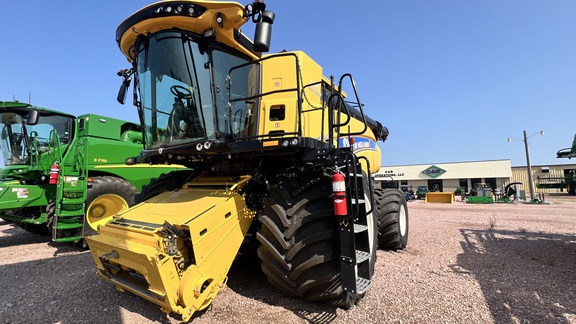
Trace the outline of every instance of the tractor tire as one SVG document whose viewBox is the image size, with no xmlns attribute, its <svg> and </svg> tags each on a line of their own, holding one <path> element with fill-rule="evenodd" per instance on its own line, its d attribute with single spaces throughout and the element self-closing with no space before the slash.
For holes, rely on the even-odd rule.
<svg viewBox="0 0 576 324">
<path fill-rule="evenodd" d="M 49 201 L 46 207 L 46 226 L 50 235 L 52 232 L 53 222 L 55 213 L 56 211 L 55 199 L 54 197 L 49 200 Z"/>
<path fill-rule="evenodd" d="M 125 180 L 114 176 L 102 176 L 98 177 L 93 177 L 92 187 L 88 189 L 86 203 L 86 225 L 84 231 L 85 236 L 93 235 L 97 234 L 98 226 L 107 223 L 115 215 L 126 210 L 134 205 L 135 197 L 137 190 L 132 184 Z"/>
<path fill-rule="evenodd" d="M 48 229 L 45 224 L 40 224 L 24 223 L 24 222 L 19 224 L 20 227 L 26 231 L 37 235 L 46 236 L 50 235 L 50 231 Z"/>
<path fill-rule="evenodd" d="M 384 189 L 378 188 L 374 190 L 374 195 L 376 206 L 376 212 L 378 220 L 378 225 L 379 231 L 378 235 L 379 247 L 388 250 L 402 250 L 407 246 L 409 225 L 408 220 L 408 211 L 406 199 L 404 194 L 401 190 L 395 189 Z"/>
<path fill-rule="evenodd" d="M 170 191 L 181 188 L 188 180 L 192 178 L 193 172 L 189 170 L 179 170 L 177 171 L 172 171 L 168 173 L 163 173 L 158 176 L 158 178 L 152 178 L 148 184 L 143 186 L 141 192 L 135 196 L 135 203 L 138 204 L 151 198 L 163 192 Z"/>
<path fill-rule="evenodd" d="M 280 181 L 270 186 L 270 195 L 263 200 L 264 210 L 259 218 L 261 226 L 256 235 L 260 243 L 258 255 L 262 262 L 262 269 L 271 284 L 290 295 L 312 301 L 322 301 L 347 309 L 359 300 L 349 300 L 342 286 L 339 252 L 339 237 L 337 220 L 334 215 L 334 209 L 331 194 L 332 189 L 330 178 L 319 172 L 310 172 L 299 177 L 281 177 Z M 377 224 L 372 212 L 368 218 L 372 223 L 372 248 L 370 268 L 373 269 L 376 257 L 377 237 Z"/>
</svg>

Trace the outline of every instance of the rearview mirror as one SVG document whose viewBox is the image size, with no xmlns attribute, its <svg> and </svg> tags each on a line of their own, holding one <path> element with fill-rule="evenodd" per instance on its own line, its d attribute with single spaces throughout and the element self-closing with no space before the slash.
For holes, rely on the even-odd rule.
<svg viewBox="0 0 576 324">
<path fill-rule="evenodd" d="M 26 124 L 29 125 L 37 125 L 39 117 L 38 111 L 34 109 L 31 109 L 28 114 Z"/>
<path fill-rule="evenodd" d="M 117 75 L 122 77 L 122 83 L 117 96 L 117 100 L 120 104 L 124 104 L 126 99 L 127 91 L 130 86 L 131 82 L 131 76 L 134 72 L 134 68 L 130 68 L 132 69 L 123 69 L 118 72 L 117 71 Z"/>
<path fill-rule="evenodd" d="M 272 25 L 275 19 L 275 15 L 272 11 L 264 10 L 261 15 L 260 20 L 256 23 L 254 39 L 254 43 L 253 50 L 256 52 L 267 52 L 270 50 L 270 46 L 272 29 Z"/>
<path fill-rule="evenodd" d="M 129 83 L 127 86 L 125 82 L 122 82 L 122 83 L 118 92 L 117 99 L 117 100 L 120 104 L 124 104 L 126 99 L 127 91 L 129 87 Z"/>
</svg>

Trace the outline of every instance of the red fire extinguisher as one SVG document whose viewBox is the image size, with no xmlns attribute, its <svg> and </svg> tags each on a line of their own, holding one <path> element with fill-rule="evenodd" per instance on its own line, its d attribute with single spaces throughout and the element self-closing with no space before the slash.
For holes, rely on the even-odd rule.
<svg viewBox="0 0 576 324">
<path fill-rule="evenodd" d="M 60 168 L 57 162 L 55 162 L 51 167 L 49 177 L 49 183 L 50 185 L 54 185 L 58 184 Z"/>
<path fill-rule="evenodd" d="M 348 216 L 347 205 L 346 190 L 345 181 L 345 177 L 343 173 L 338 170 L 332 176 L 333 197 L 334 209 L 334 214 L 337 216 Z"/>
</svg>

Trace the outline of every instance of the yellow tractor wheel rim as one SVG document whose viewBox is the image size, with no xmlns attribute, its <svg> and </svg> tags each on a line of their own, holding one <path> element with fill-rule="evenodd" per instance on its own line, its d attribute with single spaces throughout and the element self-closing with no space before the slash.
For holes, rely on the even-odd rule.
<svg viewBox="0 0 576 324">
<path fill-rule="evenodd" d="M 127 210 L 129 206 L 125 199 L 118 195 L 112 194 L 107 194 L 99 197 L 94 200 L 88 207 L 86 213 L 86 217 L 88 225 L 94 230 L 97 230 L 98 226 L 106 223 L 111 220 L 113 216 L 123 211 Z"/>
</svg>

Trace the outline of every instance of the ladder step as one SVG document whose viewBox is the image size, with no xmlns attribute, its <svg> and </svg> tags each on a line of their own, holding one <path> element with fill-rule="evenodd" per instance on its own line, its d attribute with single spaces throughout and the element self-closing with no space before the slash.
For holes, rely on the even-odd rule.
<svg viewBox="0 0 576 324">
<path fill-rule="evenodd" d="M 72 237 L 65 237 L 53 239 L 54 242 L 62 243 L 78 241 L 84 238 L 81 236 L 74 236 Z"/>
<path fill-rule="evenodd" d="M 371 286 L 371 280 L 359 277 L 356 280 L 357 294 L 361 294 L 366 293 Z"/>
<path fill-rule="evenodd" d="M 57 231 L 58 230 L 77 229 L 82 228 L 82 223 L 70 223 L 58 222 L 56 226 Z"/>
<path fill-rule="evenodd" d="M 370 256 L 370 253 L 364 251 L 358 250 L 356 250 L 356 263 L 359 264 L 364 262 L 368 260 Z"/>
<path fill-rule="evenodd" d="M 354 204 L 363 204 L 365 203 L 365 199 L 361 199 L 351 198 L 351 203 Z"/>
<path fill-rule="evenodd" d="M 355 234 L 363 232 L 368 230 L 368 226 L 359 224 L 354 224 L 354 232 Z"/>
</svg>

